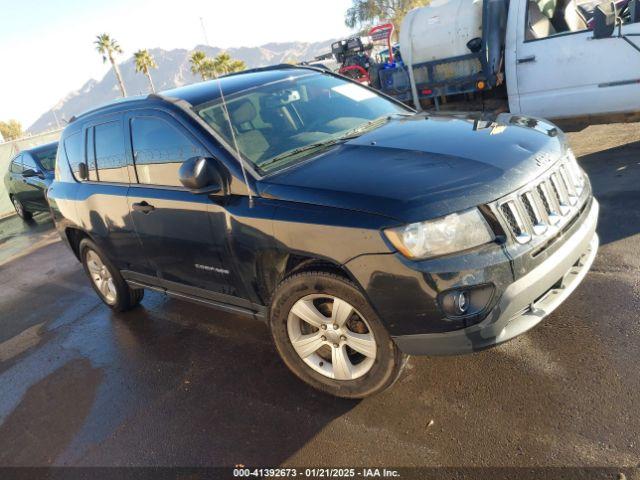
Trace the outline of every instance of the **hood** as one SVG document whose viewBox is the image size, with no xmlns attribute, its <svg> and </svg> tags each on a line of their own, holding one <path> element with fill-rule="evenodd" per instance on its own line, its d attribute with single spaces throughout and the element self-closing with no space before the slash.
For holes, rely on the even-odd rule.
<svg viewBox="0 0 640 480">
<path fill-rule="evenodd" d="M 438 217 L 496 200 L 532 180 L 555 163 L 565 152 L 566 147 L 563 133 L 550 123 L 532 118 L 507 114 L 489 115 L 479 113 L 451 116 L 422 114 L 409 117 L 394 118 L 380 128 L 332 148 L 320 155 L 261 180 L 258 184 L 259 193 L 264 196 L 290 201 L 356 210 L 386 216 L 402 222 L 414 222 Z"/>
</svg>

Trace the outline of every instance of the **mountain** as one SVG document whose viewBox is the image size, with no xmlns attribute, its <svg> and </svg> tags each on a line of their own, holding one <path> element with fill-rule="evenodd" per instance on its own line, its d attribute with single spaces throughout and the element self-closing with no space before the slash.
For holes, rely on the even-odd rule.
<svg viewBox="0 0 640 480">
<path fill-rule="evenodd" d="M 181 49 L 165 50 L 157 48 L 149 50 L 159 67 L 151 72 L 156 89 L 160 91 L 200 81 L 199 77 L 194 76 L 190 71 L 189 56 L 193 50 L 200 50 L 212 57 L 224 51 L 228 52 L 232 58 L 244 61 L 248 68 L 252 68 L 288 62 L 289 63 L 310 60 L 331 50 L 332 39 L 323 42 L 306 43 L 300 42 L 270 43 L 257 47 L 245 47 L 224 49 L 199 45 L 192 50 Z M 90 79 L 79 89 L 70 93 L 49 110 L 40 116 L 26 131 L 33 134 L 56 128 L 56 118 L 61 121 L 117 98 L 120 94 L 113 71 L 111 68 L 101 81 Z M 145 76 L 135 71 L 133 56 L 119 65 L 128 95 L 148 94 L 148 83 Z"/>
</svg>

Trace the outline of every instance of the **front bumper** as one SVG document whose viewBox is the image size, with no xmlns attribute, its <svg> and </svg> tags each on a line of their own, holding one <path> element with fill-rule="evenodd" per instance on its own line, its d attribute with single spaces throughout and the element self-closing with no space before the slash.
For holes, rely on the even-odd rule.
<svg viewBox="0 0 640 480">
<path fill-rule="evenodd" d="M 565 243 L 542 263 L 506 288 L 497 304 L 482 322 L 467 328 L 450 332 L 393 336 L 394 340 L 402 352 L 413 355 L 448 355 L 469 353 L 487 348 L 509 340 L 534 327 L 561 304 L 578 286 L 590 268 L 596 255 L 599 244 L 596 228 L 599 209 L 597 201 L 593 199 L 589 212 L 581 225 Z"/>
</svg>

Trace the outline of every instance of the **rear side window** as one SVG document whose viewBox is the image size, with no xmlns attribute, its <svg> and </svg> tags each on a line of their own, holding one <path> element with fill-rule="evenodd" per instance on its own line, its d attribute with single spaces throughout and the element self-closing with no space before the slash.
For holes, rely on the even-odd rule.
<svg viewBox="0 0 640 480">
<path fill-rule="evenodd" d="M 25 170 L 29 170 L 38 171 L 39 169 L 36 164 L 35 162 L 28 153 L 23 155 L 23 169 Z"/>
<path fill-rule="evenodd" d="M 93 153 L 88 148 L 89 157 L 93 156 L 97 173 L 97 180 L 104 182 L 129 183 L 129 178 L 126 169 L 126 158 L 124 142 L 124 137 L 121 122 L 117 121 L 98 125 L 93 128 Z M 91 143 L 89 140 L 88 144 L 90 147 Z"/>
<path fill-rule="evenodd" d="M 22 155 L 20 155 L 13 160 L 10 167 L 10 171 L 13 173 L 17 173 L 19 174 L 23 172 L 22 161 Z"/>
<path fill-rule="evenodd" d="M 79 173 L 79 164 L 84 161 L 82 134 L 78 132 L 72 135 L 71 135 L 64 140 L 64 147 L 68 162 L 74 176 L 78 180 L 80 180 Z"/>
<path fill-rule="evenodd" d="M 206 155 L 205 151 L 174 126 L 162 119 L 155 117 L 136 117 L 131 120 L 131 132 L 135 166 L 139 183 L 146 184 L 172 186 L 182 186 L 179 181 L 178 170 L 183 162 L 192 157 Z"/>
<path fill-rule="evenodd" d="M 52 148 L 50 149 L 41 151 L 34 154 L 42 166 L 44 170 L 48 171 L 52 171 L 54 170 L 57 148 Z"/>
</svg>

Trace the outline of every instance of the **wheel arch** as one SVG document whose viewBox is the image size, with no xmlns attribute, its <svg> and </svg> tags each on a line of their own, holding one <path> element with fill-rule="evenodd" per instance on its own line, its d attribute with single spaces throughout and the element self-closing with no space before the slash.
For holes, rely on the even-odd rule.
<svg viewBox="0 0 640 480">
<path fill-rule="evenodd" d="M 79 228 L 75 227 L 67 227 L 64 232 L 69 245 L 71 248 L 78 261 L 81 261 L 79 247 L 80 243 L 83 239 L 87 238 L 94 241 L 92 237 L 85 231 Z"/>
<path fill-rule="evenodd" d="M 282 282 L 293 275 L 306 272 L 319 271 L 335 274 L 355 284 L 362 290 L 357 280 L 344 265 L 329 259 L 302 254 L 292 253 L 288 253 L 275 260 L 271 257 L 259 263 L 257 270 L 258 278 L 257 292 L 261 299 L 267 307 L 271 304 L 275 291 Z M 275 263 L 276 267 L 275 272 L 273 267 Z"/>
</svg>

